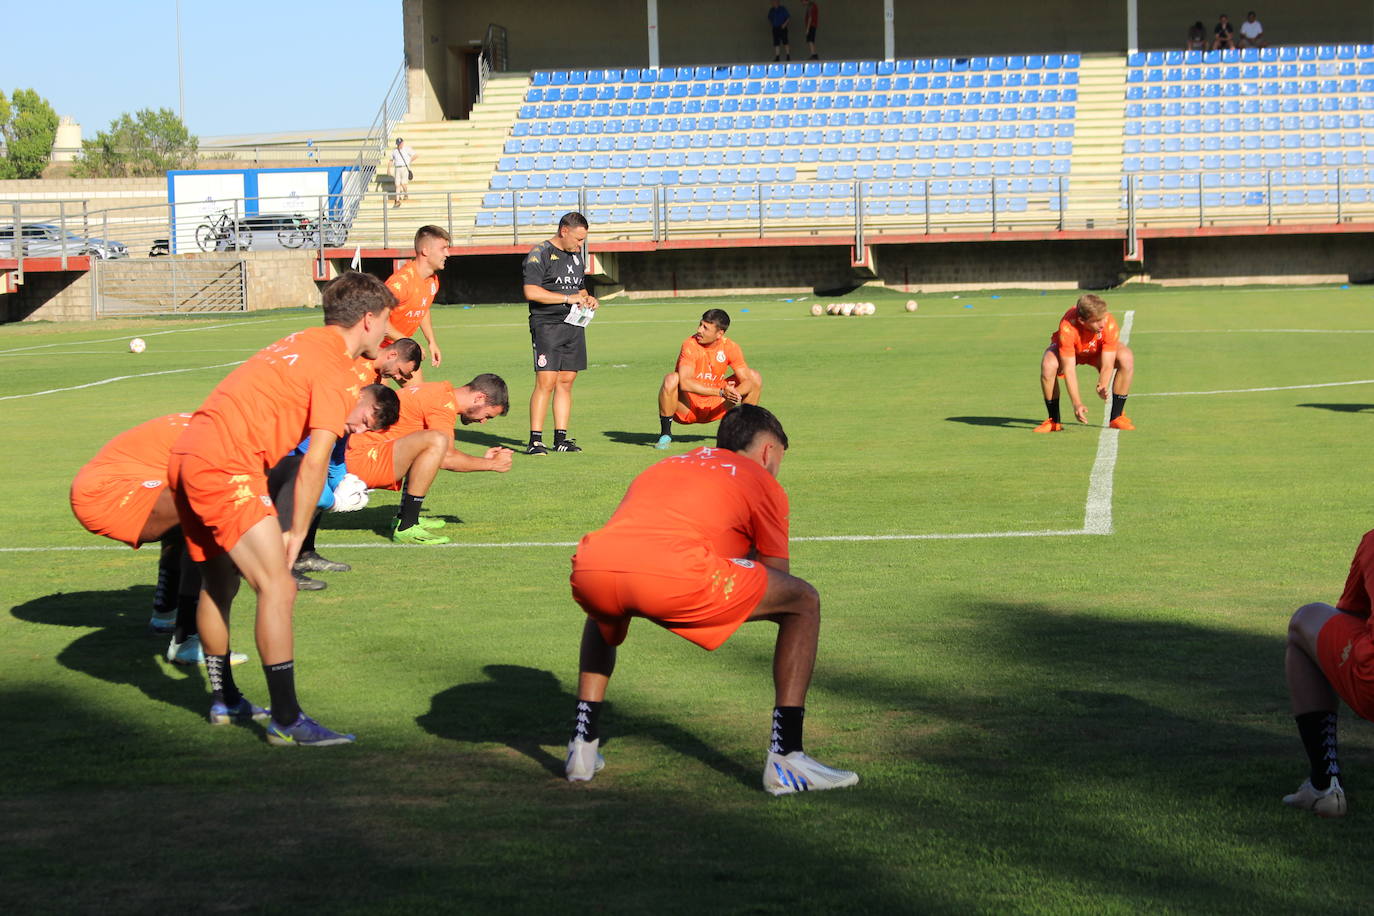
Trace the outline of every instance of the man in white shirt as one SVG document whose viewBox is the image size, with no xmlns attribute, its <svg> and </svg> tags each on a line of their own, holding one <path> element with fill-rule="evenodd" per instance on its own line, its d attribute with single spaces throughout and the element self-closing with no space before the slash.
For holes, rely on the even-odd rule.
<svg viewBox="0 0 1374 916">
<path fill-rule="evenodd" d="M 392 162 L 394 182 L 394 201 L 393 206 L 400 206 L 402 201 L 408 199 L 408 184 L 413 177 L 413 173 L 410 167 L 415 157 L 414 151 L 407 145 L 403 139 L 397 138 L 396 146 L 392 153 Z"/>
<path fill-rule="evenodd" d="M 1255 11 L 1249 11 L 1246 19 L 1240 26 L 1240 39 L 1237 46 L 1243 48 L 1247 47 L 1262 48 L 1267 47 L 1267 43 L 1263 38 L 1263 25 L 1257 20 Z"/>
</svg>

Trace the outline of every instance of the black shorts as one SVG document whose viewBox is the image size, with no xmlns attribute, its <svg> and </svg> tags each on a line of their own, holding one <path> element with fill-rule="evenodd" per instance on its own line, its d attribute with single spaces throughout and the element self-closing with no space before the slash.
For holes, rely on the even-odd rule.
<svg viewBox="0 0 1374 916">
<path fill-rule="evenodd" d="M 816 36 L 816 27 L 812 27 L 807 30 L 806 37 L 806 41 L 809 43 L 814 43 Z"/>
<path fill-rule="evenodd" d="M 779 28 L 773 27 L 773 42 L 775 46 L 784 45 L 789 44 L 788 35 L 788 28 Z"/>
<path fill-rule="evenodd" d="M 561 322 L 555 323 L 536 323 L 532 321 L 530 327 L 535 371 L 584 371 L 587 366 L 587 359 L 585 339 L 585 328 Z"/>
</svg>

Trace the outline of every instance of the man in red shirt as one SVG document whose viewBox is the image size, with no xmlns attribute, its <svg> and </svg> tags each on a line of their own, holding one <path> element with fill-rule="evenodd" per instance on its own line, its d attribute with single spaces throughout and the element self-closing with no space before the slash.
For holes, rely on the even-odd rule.
<svg viewBox="0 0 1374 916">
<path fill-rule="evenodd" d="M 1354 556 L 1343 592 L 1335 606 L 1323 603 L 1306 604 L 1293 614 L 1288 629 L 1285 670 L 1297 727 L 1309 761 L 1309 776 L 1297 791 L 1283 798 L 1284 803 L 1331 819 L 1346 814 L 1346 798 L 1341 784 L 1337 750 L 1337 710 L 1341 699 L 1360 717 L 1374 721 L 1374 619 L 1371 615 L 1371 597 L 1374 593 L 1374 530 L 1364 535 Z"/>
<path fill-rule="evenodd" d="M 1111 395 L 1110 428 L 1133 431 L 1135 425 L 1122 413 L 1133 378 L 1133 351 L 1119 341 L 1119 329 L 1104 300 L 1094 294 L 1085 294 L 1064 314 L 1042 357 L 1041 374 L 1042 387 L 1048 418 L 1033 430 L 1039 434 L 1063 431 L 1059 408 L 1058 377 L 1064 378 L 1077 421 L 1086 424 L 1088 412 L 1081 399 L 1075 370 L 1078 365 L 1088 365 L 1099 371 L 1096 393 L 1104 401 Z"/>
<path fill-rule="evenodd" d="M 803 17 L 806 39 L 810 52 L 810 60 L 818 59 L 815 42 L 818 23 L 818 4 L 811 0 L 802 0 L 804 13 Z"/>
<path fill-rule="evenodd" d="M 778 420 L 764 408 L 743 404 L 721 419 L 716 448 L 704 447 L 659 462 L 638 475 L 606 526 L 583 537 L 572 561 L 571 594 L 588 616 L 582 636 L 575 732 L 564 769 L 569 781 L 589 781 L 604 764 L 599 751 L 599 716 L 617 653 L 633 617 L 644 617 L 711 651 L 719 646 L 746 620 L 768 620 L 779 625 L 774 658 L 775 701 L 772 736 L 763 776 L 764 789 L 774 795 L 851 786 L 858 782 L 857 774 L 824 766 L 804 753 L 802 737 L 805 698 L 814 666 L 820 622 L 819 596 L 813 586 L 789 573 L 788 499 L 776 477 L 789 441 Z"/>
<path fill-rule="evenodd" d="M 671 424 L 674 420 L 683 425 L 714 422 L 724 416 L 727 410 L 741 403 L 757 404 L 761 393 L 761 375 L 746 365 L 741 348 L 724 335 L 731 322 L 728 313 L 720 309 L 710 309 L 702 315 L 697 332 L 682 343 L 674 371 L 664 377 L 658 397 L 661 436 L 654 447 L 665 450 L 671 443 Z"/>
<path fill-rule="evenodd" d="M 228 664 L 229 640 L 228 616 L 241 574 L 257 595 L 256 641 L 272 704 L 266 739 L 272 744 L 325 746 L 352 742 L 355 738 L 329 730 L 301 712 L 295 692 L 292 611 L 297 588 L 290 572 L 310 525 L 336 440 L 346 432 L 348 416 L 361 390 L 353 367 L 358 356 L 376 357 L 394 298 L 380 280 L 350 271 L 326 286 L 323 298 L 324 326 L 296 332 L 258 352 L 226 377 L 207 398 L 173 446 L 168 467 L 170 485 L 191 558 L 201 564 L 202 585 L 197 619 L 212 693 L 211 719 L 240 721 L 265 715 L 238 691 Z M 296 475 L 294 513 L 287 532 L 281 531 L 267 486 L 268 470 L 307 436 L 312 441 Z"/>
<path fill-rule="evenodd" d="M 438 367 L 441 363 L 442 355 L 433 330 L 430 311 L 439 289 L 438 271 L 444 269 L 450 242 L 450 235 L 440 227 L 427 225 L 417 230 L 414 241 L 415 258 L 408 262 L 388 278 L 386 285 L 399 302 L 392 311 L 383 346 L 406 337 L 412 337 L 417 328 L 423 332 L 429 348 L 432 367 Z M 423 381 L 422 374 L 417 370 L 414 375 L 415 381 Z"/>
</svg>

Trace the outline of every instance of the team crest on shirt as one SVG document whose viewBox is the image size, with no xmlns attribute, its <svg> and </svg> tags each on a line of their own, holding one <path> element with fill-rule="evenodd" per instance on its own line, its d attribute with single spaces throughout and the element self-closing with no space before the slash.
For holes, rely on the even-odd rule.
<svg viewBox="0 0 1374 916">
<path fill-rule="evenodd" d="M 721 363 L 725 363 L 727 359 L 725 352 L 721 350 L 717 352 L 715 358 L 717 362 Z"/>
<path fill-rule="evenodd" d="M 163 482 L 160 480 L 150 479 L 144 481 L 141 485 L 145 488 L 152 489 L 161 486 Z"/>
<path fill-rule="evenodd" d="M 731 558 L 730 562 L 747 569 L 751 569 L 755 567 L 755 562 L 746 559 L 736 558 Z"/>
<path fill-rule="evenodd" d="M 271 498 L 264 494 L 260 494 L 259 497 L 263 504 L 268 508 L 272 508 L 273 504 Z"/>
</svg>

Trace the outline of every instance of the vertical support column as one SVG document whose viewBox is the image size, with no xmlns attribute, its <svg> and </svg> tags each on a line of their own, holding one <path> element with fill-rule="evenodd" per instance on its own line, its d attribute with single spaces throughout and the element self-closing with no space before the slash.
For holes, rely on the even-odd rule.
<svg viewBox="0 0 1374 916">
<path fill-rule="evenodd" d="M 895 59 L 895 39 L 894 24 L 895 20 L 894 5 L 894 0 L 884 0 L 883 11 L 884 55 L 884 60 L 891 61 Z"/>
<path fill-rule="evenodd" d="M 659 59 L 658 7 L 657 0 L 646 0 L 647 16 L 648 67 L 655 69 L 659 67 Z"/>
<path fill-rule="evenodd" d="M 1126 25 L 1127 29 L 1126 42 L 1127 54 L 1134 53 L 1139 49 L 1138 30 L 1138 0 L 1126 0 Z"/>
</svg>

